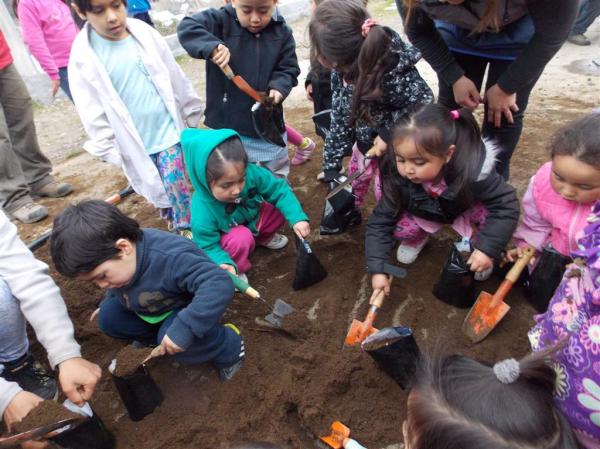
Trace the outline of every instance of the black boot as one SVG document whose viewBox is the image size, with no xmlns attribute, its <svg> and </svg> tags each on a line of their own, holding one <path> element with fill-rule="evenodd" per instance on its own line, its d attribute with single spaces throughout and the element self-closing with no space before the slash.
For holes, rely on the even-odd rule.
<svg viewBox="0 0 600 449">
<path fill-rule="evenodd" d="M 24 390 L 35 394 L 47 400 L 55 400 L 58 395 L 58 390 L 56 380 L 46 370 L 39 361 L 37 361 L 29 352 L 16 361 L 4 363 L 4 369 L 1 376 L 8 381 L 15 382 Z"/>
</svg>

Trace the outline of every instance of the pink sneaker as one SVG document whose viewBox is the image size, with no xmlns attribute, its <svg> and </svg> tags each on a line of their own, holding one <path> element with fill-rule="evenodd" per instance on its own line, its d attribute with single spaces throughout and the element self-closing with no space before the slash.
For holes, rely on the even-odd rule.
<svg viewBox="0 0 600 449">
<path fill-rule="evenodd" d="M 311 159 L 311 155 L 316 146 L 314 142 L 309 137 L 305 137 L 300 145 L 296 147 L 296 151 L 291 161 L 291 165 L 300 165 L 306 162 Z"/>
</svg>

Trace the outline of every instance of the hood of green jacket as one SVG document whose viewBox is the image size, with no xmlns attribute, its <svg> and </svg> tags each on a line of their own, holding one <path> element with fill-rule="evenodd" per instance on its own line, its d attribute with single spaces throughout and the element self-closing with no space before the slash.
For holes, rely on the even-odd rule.
<svg viewBox="0 0 600 449">
<path fill-rule="evenodd" d="M 214 201 L 219 202 L 214 197 L 207 182 L 206 175 L 207 160 L 216 147 L 224 141 L 232 137 L 240 137 L 235 131 L 230 129 L 224 129 L 214 130 L 189 128 L 184 130 L 181 137 L 181 144 L 183 149 L 186 166 L 191 181 L 196 192 L 201 192 L 200 198 L 206 202 Z"/>
</svg>

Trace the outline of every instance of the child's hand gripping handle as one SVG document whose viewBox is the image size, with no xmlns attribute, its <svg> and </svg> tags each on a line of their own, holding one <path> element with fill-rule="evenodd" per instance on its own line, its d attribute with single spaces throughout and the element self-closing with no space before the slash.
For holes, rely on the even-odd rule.
<svg viewBox="0 0 600 449">
<path fill-rule="evenodd" d="M 504 280 L 495 292 L 491 303 L 491 307 L 494 307 L 501 302 L 502 302 L 514 284 L 516 283 L 522 272 L 527 266 L 532 257 L 535 255 L 535 249 L 531 246 L 527 246 L 524 250 L 522 255 L 513 265 L 506 275 Z"/>
</svg>

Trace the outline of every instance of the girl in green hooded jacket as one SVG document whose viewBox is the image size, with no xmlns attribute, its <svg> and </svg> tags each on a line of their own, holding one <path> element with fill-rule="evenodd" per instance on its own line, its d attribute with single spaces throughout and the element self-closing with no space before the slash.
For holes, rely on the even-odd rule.
<svg viewBox="0 0 600 449">
<path fill-rule="evenodd" d="M 182 135 L 182 144 L 188 173 L 194 188 L 191 210 L 191 227 L 194 241 L 213 261 L 234 274 L 244 274 L 252 267 L 249 258 L 257 244 L 272 249 L 280 249 L 286 246 L 288 239 L 277 232 L 287 219 L 297 235 L 304 238 L 310 233 L 308 218 L 287 182 L 276 177 L 267 169 L 248 163 L 248 158 L 238 134 L 230 129 L 209 130 L 199 129 L 186 129 Z"/>
</svg>

